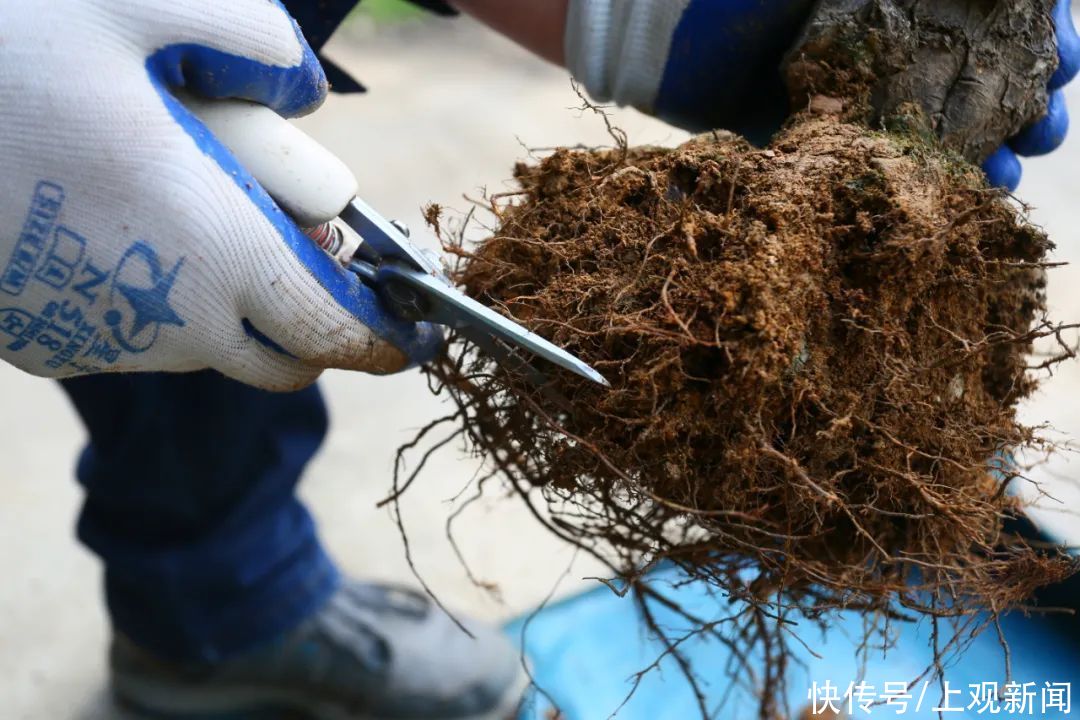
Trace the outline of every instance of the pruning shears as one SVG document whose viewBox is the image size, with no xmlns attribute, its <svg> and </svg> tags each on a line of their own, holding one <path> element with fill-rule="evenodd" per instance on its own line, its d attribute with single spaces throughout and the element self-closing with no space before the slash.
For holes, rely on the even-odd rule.
<svg viewBox="0 0 1080 720">
<path fill-rule="evenodd" d="M 343 162 L 295 126 L 264 106 L 239 100 L 204 100 L 182 95 L 183 103 L 202 121 L 317 244 L 343 264 L 378 295 L 390 313 L 403 320 L 438 324 L 452 329 L 500 362 L 522 368 L 536 384 L 546 381 L 542 372 L 524 361 L 518 354 L 522 349 L 601 385 L 609 385 L 602 375 L 575 356 L 462 293 L 450 281 L 437 254 L 418 248 L 409 238 L 408 231 L 399 224 L 388 220 L 356 196 L 357 180 Z"/>
</svg>

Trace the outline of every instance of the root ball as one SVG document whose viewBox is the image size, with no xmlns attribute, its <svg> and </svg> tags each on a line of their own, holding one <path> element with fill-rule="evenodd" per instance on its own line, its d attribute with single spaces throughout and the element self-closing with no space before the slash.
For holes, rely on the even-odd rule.
<svg viewBox="0 0 1080 720">
<path fill-rule="evenodd" d="M 433 372 L 455 398 L 470 443 L 525 493 L 536 487 L 551 502 L 551 529 L 605 558 L 623 577 L 636 577 L 658 560 L 670 561 L 751 601 L 782 595 L 812 613 L 827 607 L 888 608 L 896 599 L 912 610 L 949 615 L 1012 607 L 1037 587 L 1072 572 L 1070 560 L 1042 555 L 1002 532 L 1003 522 L 1019 509 L 1004 487 L 1017 472 L 1008 453 L 1035 438 L 1016 418 L 1014 406 L 1035 387 L 1026 359 L 1035 337 L 1051 331 L 1043 313 L 1047 238 L 963 159 L 909 137 L 878 133 L 833 119 L 806 116 L 784 131 L 768 149 L 755 149 L 733 134 L 702 135 L 675 149 L 560 150 L 538 164 L 516 168 L 521 197 L 500 211 L 498 232 L 466 256 L 457 277 L 467 292 L 591 363 L 612 382 L 610 390 L 545 365 L 551 381 L 543 388 L 464 343 Z"/>
</svg>

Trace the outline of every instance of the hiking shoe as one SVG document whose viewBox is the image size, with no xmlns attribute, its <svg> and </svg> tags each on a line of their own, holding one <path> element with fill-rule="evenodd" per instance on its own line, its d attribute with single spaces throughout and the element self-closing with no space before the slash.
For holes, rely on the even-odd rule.
<svg viewBox="0 0 1080 720">
<path fill-rule="evenodd" d="M 318 720 L 504 720 L 514 717 L 526 684 L 519 653 L 496 628 L 472 622 L 465 623 L 474 637 L 470 638 L 425 595 L 395 587 L 346 581 L 319 612 L 280 640 L 219 663 L 176 663 L 154 656 L 119 634 L 114 637 L 110 654 L 113 690 L 122 705 L 153 717 L 180 720 L 245 720 L 259 718 Z"/>
</svg>

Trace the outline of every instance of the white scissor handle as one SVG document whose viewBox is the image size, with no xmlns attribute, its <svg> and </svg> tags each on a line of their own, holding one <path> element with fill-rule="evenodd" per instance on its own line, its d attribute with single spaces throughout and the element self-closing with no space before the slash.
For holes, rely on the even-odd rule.
<svg viewBox="0 0 1080 720">
<path fill-rule="evenodd" d="M 176 93 L 183 103 L 236 157 L 286 212 L 302 227 L 316 227 L 338 216 L 357 193 L 358 187 L 356 177 L 340 159 L 292 123 L 263 105 L 241 100 L 206 100 L 184 93 Z"/>
</svg>

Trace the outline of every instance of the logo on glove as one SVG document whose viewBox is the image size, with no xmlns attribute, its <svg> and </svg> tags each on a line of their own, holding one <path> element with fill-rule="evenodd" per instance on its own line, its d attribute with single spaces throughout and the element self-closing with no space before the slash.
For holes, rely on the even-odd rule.
<svg viewBox="0 0 1080 720">
<path fill-rule="evenodd" d="M 136 242 L 122 257 L 116 269 L 110 293 L 110 302 L 113 308 L 106 313 L 104 318 L 111 331 L 112 338 L 123 350 L 133 353 L 145 352 L 155 343 L 163 325 L 184 326 L 185 322 L 169 303 L 169 295 L 185 259 L 181 257 L 168 272 L 164 271 L 156 251 L 149 245 L 143 242 Z"/>
</svg>

